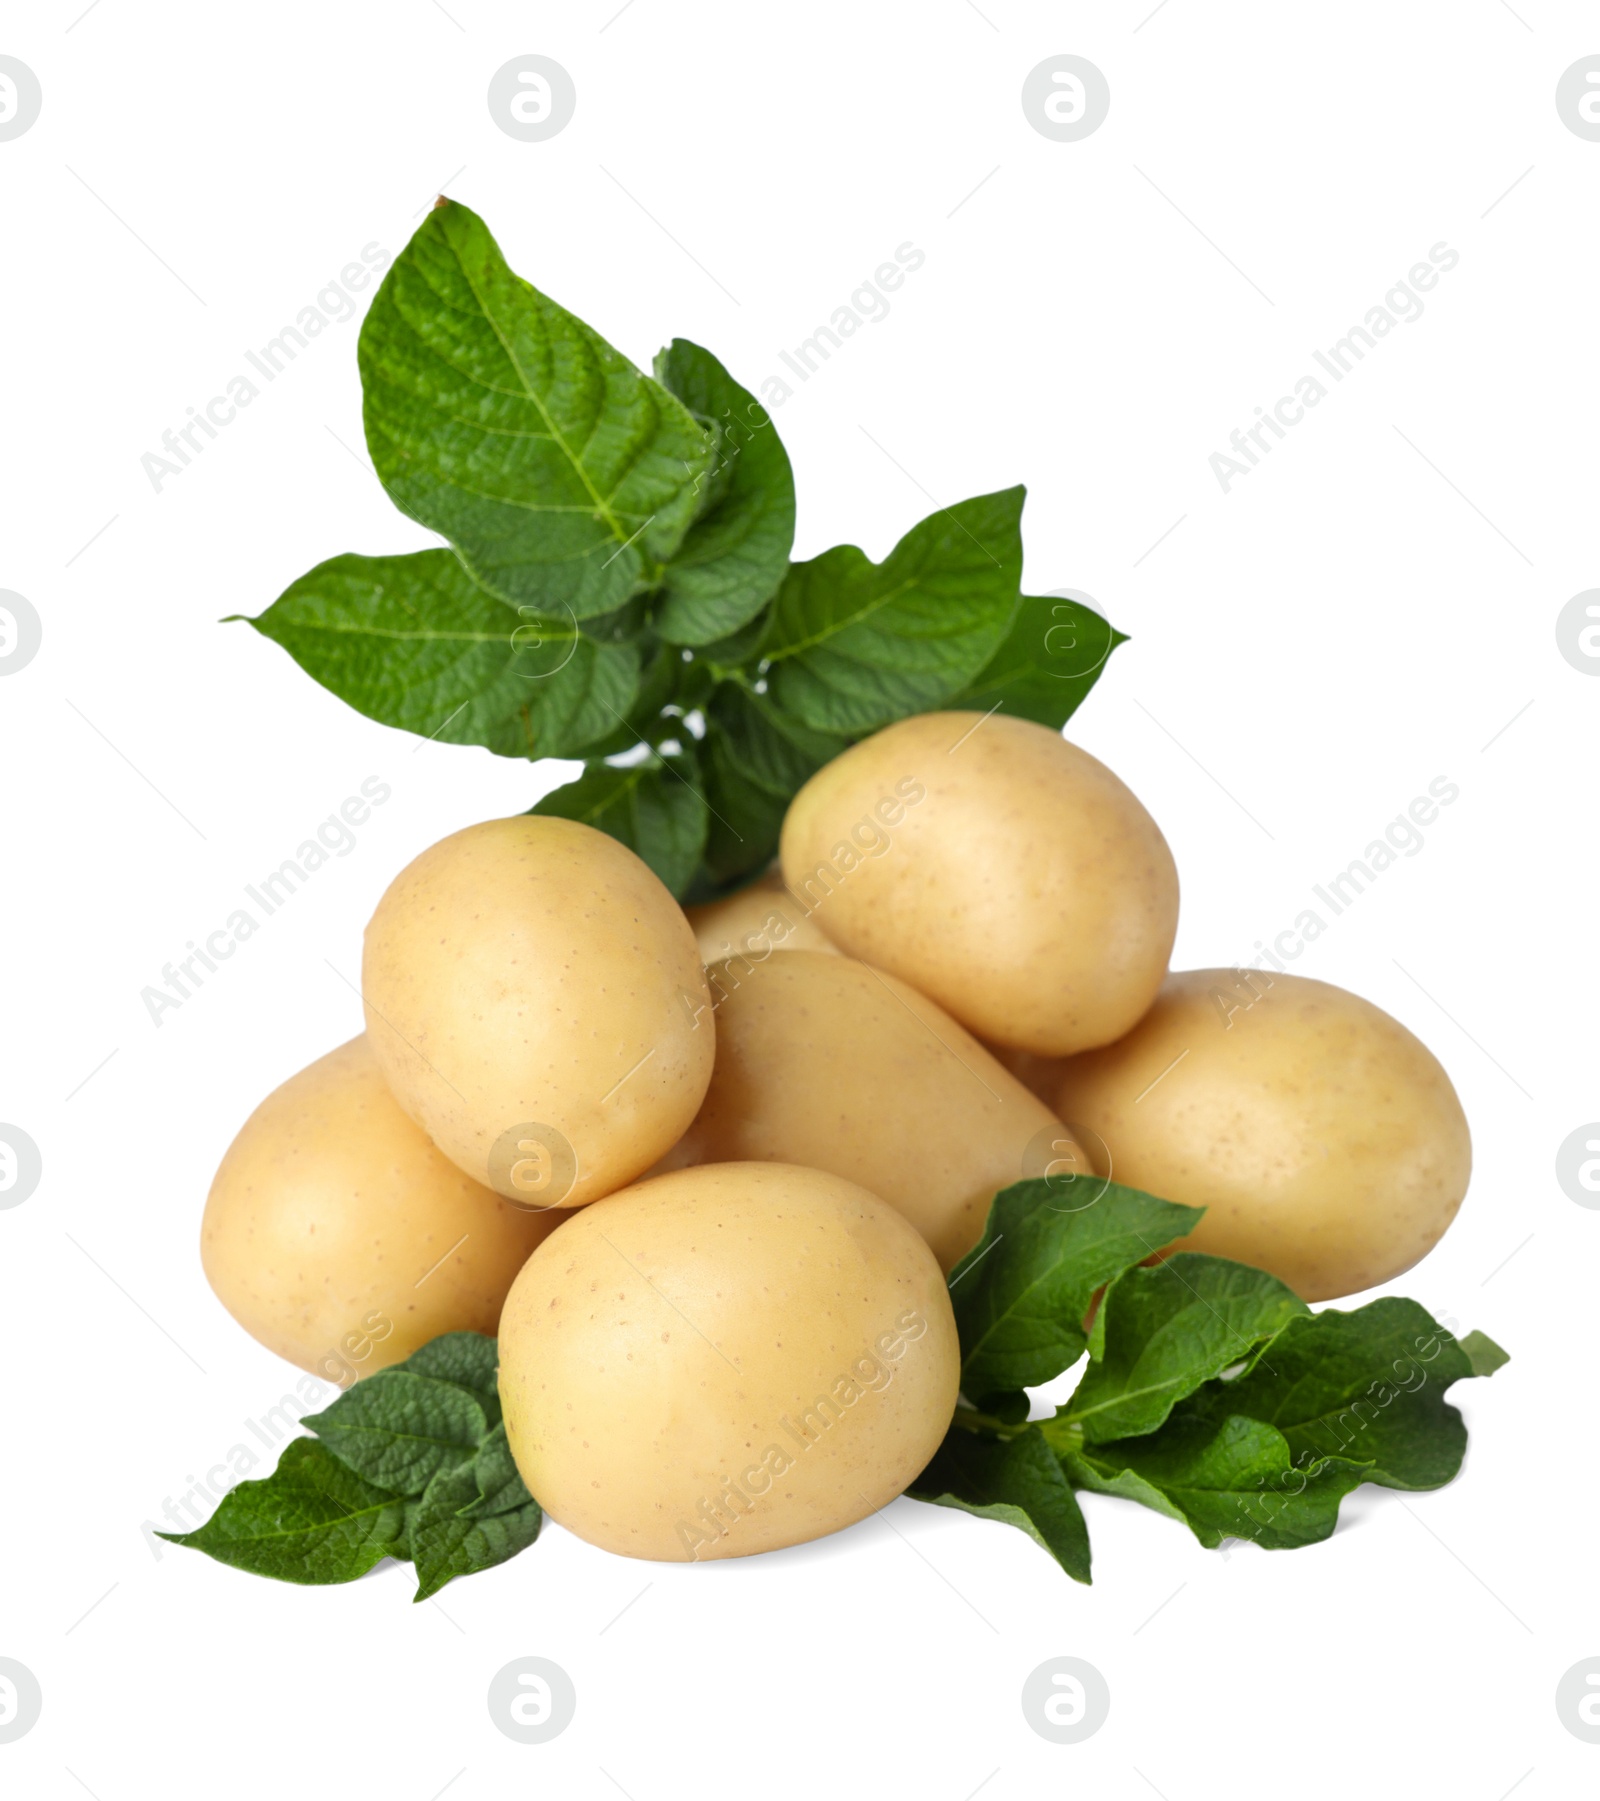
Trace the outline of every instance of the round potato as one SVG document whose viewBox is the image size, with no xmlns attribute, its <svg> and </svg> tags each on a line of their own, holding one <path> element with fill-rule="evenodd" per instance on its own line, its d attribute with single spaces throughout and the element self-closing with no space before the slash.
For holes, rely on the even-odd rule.
<svg viewBox="0 0 1600 1801">
<path fill-rule="evenodd" d="M 528 1262 L 508 1297 L 500 1334 L 500 1389 L 511 1450 L 523 1479 L 550 1515 L 581 1538 L 613 1552 L 656 1560 L 691 1561 L 747 1555 L 824 1536 L 864 1517 L 903 1491 L 932 1457 L 952 1417 L 959 1383 L 959 1349 L 948 1293 L 931 1253 L 901 1216 L 860 1187 L 818 1170 L 741 1162 L 681 1171 L 637 1184 L 578 1213 Z"/>
<path fill-rule="evenodd" d="M 837 950 L 808 913 L 793 901 L 777 872 L 772 872 L 726 898 L 686 909 L 703 961 L 707 964 L 737 955 L 765 955 L 769 949 L 804 950 L 831 953 Z"/>
<path fill-rule="evenodd" d="M 925 1238 L 946 1271 L 978 1241 L 995 1191 L 1028 1175 L 1092 1173 L 1086 1158 L 1044 1103 L 1020 1084 L 944 1010 L 899 980 L 847 957 L 798 951 L 760 961 L 739 957 L 708 968 L 717 1019 L 717 1060 L 710 1087 L 695 1121 L 658 1169 L 749 1160 L 807 1164 L 859 1184 L 898 1209 Z"/>
<path fill-rule="evenodd" d="M 1208 1212 L 1183 1246 L 1268 1269 L 1308 1301 L 1334 1299 L 1389 1280 L 1419 1261 L 1447 1229 L 1467 1190 L 1471 1160 L 1468 1125 L 1451 1081 L 1427 1048 L 1392 1017 L 1354 994 L 1321 981 L 1260 971 L 1200 970 L 1172 974 L 1146 1017 L 1120 1043 L 1067 1061 L 1053 1097 L 1060 1114 L 1103 1138 L 1115 1180 Z"/>
<path fill-rule="evenodd" d="M 520 816 L 470 827 L 437 843 L 401 872 L 381 900 L 364 937 L 363 992 L 373 1049 L 399 1103 L 449 1157 L 477 1181 L 527 1205 L 574 1208 L 622 1186 L 647 1169 L 690 1123 L 705 1091 L 715 1054 L 703 970 L 691 928 L 667 889 L 630 849 L 588 826 L 556 817 Z"/>
<path fill-rule="evenodd" d="M 468 1178 L 434 1146 L 393 1100 L 364 1035 L 323 1057 L 276 1089 L 252 1114 L 230 1146 L 212 1184 L 202 1223 L 201 1256 L 207 1279 L 227 1310 L 262 1344 L 299 1367 L 341 1383 L 404 1359 L 438 1334 L 464 1329 L 494 1335 L 505 1295 L 528 1256 L 566 1215 L 525 1212 Z"/>
<path fill-rule="evenodd" d="M 842 950 L 910 981 L 983 1039 L 1048 1056 L 1074 1053 L 1113 1041 L 1132 1027 L 1154 998 L 1166 968 L 1176 930 L 1179 882 L 1163 834 L 1130 790 L 1100 762 L 1040 724 L 1004 716 L 951 711 L 904 719 L 849 749 L 810 778 L 790 806 L 781 835 L 782 870 L 787 887 Z"/>
</svg>

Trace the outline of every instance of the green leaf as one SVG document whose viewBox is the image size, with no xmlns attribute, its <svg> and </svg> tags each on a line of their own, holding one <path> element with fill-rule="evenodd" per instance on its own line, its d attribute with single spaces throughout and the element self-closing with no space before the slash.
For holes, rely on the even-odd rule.
<svg viewBox="0 0 1600 1801">
<path fill-rule="evenodd" d="M 683 650 L 646 636 L 636 646 L 644 661 L 637 694 L 627 712 L 614 723 L 614 730 L 586 748 L 587 760 L 596 761 L 637 750 L 641 744 L 651 745 L 668 737 L 680 739 L 683 732 L 681 699 L 691 698 L 696 689 L 709 680 L 709 673 L 695 664 L 685 663 Z"/>
<path fill-rule="evenodd" d="M 476 1499 L 465 1511 L 474 1517 L 487 1517 L 514 1510 L 532 1500 L 511 1455 L 505 1427 L 502 1422 L 480 1445 L 472 1466 L 476 1487 Z"/>
<path fill-rule="evenodd" d="M 344 1393 L 326 1409 L 302 1420 L 344 1464 L 368 1481 L 391 1492 L 408 1496 L 421 1494 L 436 1473 L 469 1461 L 488 1429 L 484 1411 L 471 1393 L 456 1385 L 398 1367 L 379 1370 Z"/>
<path fill-rule="evenodd" d="M 368 718 L 448 742 L 482 745 L 504 756 L 572 756 L 609 734 L 634 703 L 639 684 L 639 651 L 631 645 L 598 643 L 569 616 L 551 618 L 507 602 L 480 586 L 452 551 L 432 550 L 388 557 L 338 556 L 296 580 L 265 612 L 248 622 L 287 651 L 308 674 Z"/>
<path fill-rule="evenodd" d="M 662 753 L 627 767 L 592 762 L 577 780 L 553 791 L 529 810 L 533 813 L 574 819 L 605 832 L 634 850 L 675 896 L 684 893 L 700 861 L 707 835 L 708 810 L 695 778 L 698 772 L 690 755 Z"/>
<path fill-rule="evenodd" d="M 949 1286 L 962 1346 L 962 1390 L 973 1399 L 1048 1382 L 1067 1368 L 1088 1348 L 1083 1324 L 1095 1291 L 1133 1265 L 1190 1231 L 1203 1211 L 1179 1206 L 1110 1182 L 1089 1205 L 1067 1211 L 1061 1188 L 1044 1177 L 1015 1183 L 995 1196 L 981 1239 L 951 1272 Z"/>
<path fill-rule="evenodd" d="M 1291 1320 L 1241 1378 L 1209 1385 L 1189 1404 L 1200 1419 L 1239 1415 L 1269 1423 L 1281 1433 L 1302 1468 L 1321 1458 L 1347 1458 L 1372 1465 L 1367 1480 L 1401 1490 L 1438 1488 L 1458 1474 L 1468 1438 L 1461 1414 L 1443 1398 L 1450 1384 L 1476 1374 L 1471 1353 L 1413 1300 L 1385 1296 L 1349 1313 L 1331 1309 Z"/>
<path fill-rule="evenodd" d="M 383 280 L 362 327 L 359 349 L 367 443 L 380 479 L 400 509 L 450 540 L 484 586 L 548 614 L 565 604 L 580 618 L 608 612 L 653 580 L 656 568 L 677 550 L 695 512 L 697 484 L 710 459 L 710 440 L 680 401 L 643 374 L 586 325 L 511 272 L 483 221 L 458 203 L 444 202 L 431 212 Z"/>
<path fill-rule="evenodd" d="M 1214 1377 L 1175 1407 L 1164 1425 L 1152 1433 L 1098 1443 L 1085 1442 L 1086 1420 L 1076 1418 L 1079 1396 L 1040 1428 L 1074 1483 L 1125 1497 L 1186 1522 L 1207 1546 L 1233 1535 L 1276 1549 L 1310 1543 L 1333 1532 L 1341 1496 L 1365 1481 L 1409 1490 L 1437 1487 L 1457 1473 L 1467 1438 L 1459 1415 L 1442 1397 L 1450 1383 L 1499 1366 L 1505 1354 L 1478 1333 L 1458 1342 L 1415 1302 L 1390 1296 L 1351 1312 L 1295 1313 L 1237 1377 Z"/>
<path fill-rule="evenodd" d="M 1030 1398 L 1024 1390 L 995 1392 L 984 1397 L 983 1408 L 985 1414 L 1005 1425 L 1019 1425 L 1027 1421 L 1031 1410 Z"/>
<path fill-rule="evenodd" d="M 386 1555 L 416 1563 L 421 1601 L 455 1577 L 506 1561 L 537 1538 L 543 1516 L 511 1459 L 497 1391 L 497 1341 L 480 1333 L 458 1332 L 435 1338 L 402 1363 L 376 1373 L 307 1421 L 321 1437 L 291 1440 L 274 1475 L 233 1489 L 207 1524 L 193 1534 L 161 1535 L 257 1573 L 308 1583 L 344 1581 L 363 1574 Z"/>
<path fill-rule="evenodd" d="M 408 1547 L 419 1580 L 414 1602 L 426 1600 L 453 1579 L 504 1563 L 534 1542 L 542 1525 L 542 1511 L 531 1497 L 512 1510 L 485 1515 L 475 1508 L 480 1498 L 477 1476 L 471 1465 L 441 1470 L 431 1481 L 412 1513 L 407 1532 Z"/>
<path fill-rule="evenodd" d="M 697 648 L 697 659 L 720 674 L 759 664 L 758 650 L 767 630 L 770 617 L 770 602 L 744 626 L 726 637 Z"/>
<path fill-rule="evenodd" d="M 722 886 L 765 868 L 776 853 L 783 818 L 795 793 L 815 771 L 847 747 L 844 737 L 816 732 L 783 714 L 768 696 L 732 681 L 718 684 L 706 709 L 707 730 L 699 752 L 706 794 L 711 810 L 704 861 L 713 885 Z"/>
<path fill-rule="evenodd" d="M 994 709 L 1058 729 L 1066 723 L 1098 679 L 1112 650 L 1128 639 L 1082 602 L 1061 595 L 1022 597 L 1003 643 L 970 684 L 944 704 L 950 708 L 988 712 Z"/>
<path fill-rule="evenodd" d="M 655 374 L 702 421 L 716 428 L 713 461 L 702 481 L 699 510 L 684 539 L 667 564 L 654 628 L 669 643 L 699 646 L 724 638 L 751 620 L 776 591 L 788 567 L 795 522 L 793 470 L 769 413 L 709 352 L 687 340 L 677 339 L 656 358 Z"/>
<path fill-rule="evenodd" d="M 1458 1341 L 1460 1349 L 1467 1357 L 1473 1375 L 1479 1377 L 1489 1377 L 1510 1361 L 1509 1354 L 1480 1331 L 1472 1331 Z"/>
<path fill-rule="evenodd" d="M 1068 1421 L 1081 1424 L 1090 1443 L 1152 1432 L 1162 1424 L 1176 1403 L 1274 1337 L 1292 1317 L 1310 1311 L 1286 1285 L 1262 1270 L 1196 1253 L 1178 1253 L 1157 1266 L 1130 1268 L 1112 1283 L 1097 1314 L 1088 1344 L 1092 1361 L 1063 1414 Z"/>
<path fill-rule="evenodd" d="M 949 1433 L 933 1461 L 908 1491 L 914 1498 L 1010 1523 L 1031 1535 L 1077 1582 L 1090 1583 L 1090 1547 L 1084 1518 L 1061 1465 L 1036 1426 L 1010 1439 L 989 1438 L 958 1428 Z"/>
<path fill-rule="evenodd" d="M 1095 1491 L 1137 1501 L 1188 1525 L 1202 1544 L 1214 1549 L 1226 1536 L 1251 1540 L 1267 1549 L 1293 1548 L 1326 1539 L 1335 1530 L 1342 1496 L 1373 1476 L 1367 1463 L 1327 1457 L 1299 1468 L 1283 1435 L 1259 1420 L 1228 1416 L 1211 1421 L 1184 1414 L 1151 1436 L 1063 1450 L 1063 1464 L 1072 1481 Z M 1059 1447 L 1058 1430 L 1045 1425 L 1045 1438 Z"/>
<path fill-rule="evenodd" d="M 838 546 L 812 561 L 792 565 L 777 597 L 762 648 L 775 700 L 790 715 L 817 730 L 860 734 L 907 715 L 939 707 L 975 677 L 1001 645 L 1016 607 L 1021 571 L 1020 515 L 1025 490 L 1017 487 L 941 510 L 912 529 L 879 566 L 853 545 Z"/>
<path fill-rule="evenodd" d="M 213 1516 L 200 1529 L 184 1534 L 158 1534 L 170 1542 L 201 1550 L 218 1561 L 258 1574 L 300 1584 L 329 1584 L 359 1579 L 390 1553 L 403 1534 L 403 1502 L 360 1478 L 314 1438 L 295 1438 L 286 1445 L 276 1471 L 264 1478 L 242 1482 L 225 1496 Z"/>
<path fill-rule="evenodd" d="M 650 596 L 641 593 L 606 613 L 588 616 L 581 621 L 581 630 L 585 636 L 603 644 L 616 645 L 635 642 L 648 634 L 650 611 Z"/>
<path fill-rule="evenodd" d="M 496 1337 L 464 1330 L 440 1335 L 421 1347 L 401 1364 L 392 1367 L 454 1385 L 468 1391 L 478 1402 L 490 1427 L 499 1426 L 502 1415 L 498 1386 L 498 1348 Z"/>
</svg>

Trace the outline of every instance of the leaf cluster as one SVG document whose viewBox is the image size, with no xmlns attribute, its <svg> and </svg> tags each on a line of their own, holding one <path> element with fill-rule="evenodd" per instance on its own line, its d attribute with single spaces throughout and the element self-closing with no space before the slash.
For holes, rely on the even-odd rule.
<svg viewBox="0 0 1600 1801">
<path fill-rule="evenodd" d="M 433 1339 L 404 1362 L 377 1372 L 301 1423 L 315 1436 L 291 1439 L 269 1477 L 242 1482 L 227 1494 L 212 1517 L 194 1532 L 159 1535 L 241 1569 L 301 1585 L 355 1581 L 387 1557 L 412 1562 L 417 1576 L 416 1602 L 427 1599 L 454 1578 L 501 1564 L 534 1542 L 542 1525 L 542 1510 L 523 1484 L 511 1458 L 498 1394 L 496 1340 L 473 1332 L 456 1332 Z"/>
<path fill-rule="evenodd" d="M 911 528 L 880 564 L 849 544 L 794 563 L 794 472 L 769 411 L 702 346 L 676 338 L 644 374 L 585 323 L 512 273 L 483 221 L 461 204 L 440 202 L 387 273 L 364 322 L 359 345 L 367 444 L 380 480 L 399 509 L 446 540 L 443 547 L 398 555 L 338 555 L 307 572 L 251 623 L 325 687 L 368 717 L 421 735 L 510 757 L 582 759 L 582 773 L 531 809 L 583 821 L 628 843 L 681 899 L 704 899 L 737 887 L 771 862 L 787 802 L 811 774 L 856 739 L 904 716 L 941 707 L 1001 710 L 1059 728 L 1082 700 L 1122 636 L 1080 601 L 1023 595 L 1020 486 L 941 508 Z"/>
<path fill-rule="evenodd" d="M 1032 1535 L 1077 1581 L 1090 1581 L 1089 1532 L 1076 1494 L 1083 1489 L 1133 1500 L 1182 1522 L 1209 1548 L 1235 1537 L 1275 1550 L 1312 1544 L 1334 1532 L 1342 1497 L 1363 1483 L 1415 1490 L 1438 1488 L 1458 1473 L 1467 1443 L 1466 1425 L 1444 1394 L 1457 1380 L 1493 1374 L 1507 1355 L 1479 1332 L 1457 1339 L 1414 1301 L 1388 1296 L 1351 1311 L 1313 1311 L 1266 1271 L 1194 1252 L 1156 1255 L 1191 1230 L 1201 1213 L 1110 1183 L 1088 1208 L 1065 1209 L 1057 1184 L 1043 1178 L 1016 1184 L 997 1195 L 982 1240 L 950 1274 L 950 1289 L 962 1347 L 963 1403 L 938 1454 L 910 1491 L 916 1497 L 1014 1524 Z M 1027 1391 L 1065 1372 L 1088 1353 L 1073 1396 L 1046 1419 L 1031 1420 Z"/>
</svg>

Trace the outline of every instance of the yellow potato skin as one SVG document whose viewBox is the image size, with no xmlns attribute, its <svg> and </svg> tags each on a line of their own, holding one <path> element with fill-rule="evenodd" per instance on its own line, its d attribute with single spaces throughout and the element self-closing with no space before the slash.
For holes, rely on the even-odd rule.
<svg viewBox="0 0 1600 1801">
<path fill-rule="evenodd" d="M 363 992 L 373 1049 L 399 1103 L 447 1155 L 477 1181 L 524 1203 L 574 1208 L 623 1186 L 649 1167 L 688 1126 L 704 1094 L 714 1055 L 714 1033 L 700 1007 L 707 990 L 692 930 L 668 890 L 630 849 L 586 825 L 554 817 L 522 816 L 479 824 L 448 837 L 413 860 L 384 894 L 364 937 Z M 546 1138 L 522 1139 L 515 1129 L 530 1123 L 546 1129 Z"/>
<path fill-rule="evenodd" d="M 733 1163 L 676 1172 L 633 1185 L 579 1212 L 528 1261 L 509 1295 L 501 1323 L 499 1380 L 510 1447 L 524 1480 L 546 1511 L 578 1537 L 615 1553 L 665 1562 L 744 1556 L 817 1538 L 859 1520 L 903 1491 L 932 1457 L 952 1417 L 959 1383 L 959 1348 L 947 1290 L 931 1252 L 898 1214 L 858 1186 L 819 1171 L 778 1164 Z"/>
<path fill-rule="evenodd" d="M 740 954 L 764 955 L 768 949 L 805 950 L 835 954 L 837 949 L 785 888 L 781 876 L 773 871 L 728 897 L 686 909 L 704 963 L 708 964 Z"/>
<path fill-rule="evenodd" d="M 1062 1068 L 1067 1059 L 1059 1057 L 1049 1057 L 992 1042 L 985 1045 L 992 1055 L 1024 1086 L 1048 1104 L 1053 1101 Z"/>
<path fill-rule="evenodd" d="M 1208 1212 L 1182 1246 L 1268 1269 L 1308 1301 L 1333 1299 L 1388 1281 L 1416 1263 L 1443 1235 L 1466 1193 L 1471 1167 L 1470 1135 L 1463 1111 L 1445 1070 L 1418 1039 L 1378 1007 L 1336 986 L 1301 977 L 1256 971 L 1200 970 L 1172 974 L 1140 1025 L 1115 1045 L 1066 1061 L 1053 1094 L 1060 1114 L 1104 1139 L 1115 1180 Z"/>
<path fill-rule="evenodd" d="M 792 801 L 781 835 L 781 863 L 786 884 L 841 950 L 909 981 L 984 1040 L 1045 1055 L 1067 1055 L 1111 1042 L 1133 1027 L 1159 989 L 1177 929 L 1178 881 L 1171 853 L 1157 825 L 1132 793 L 1104 764 L 1041 725 L 1005 716 L 949 711 L 904 719 L 855 745 L 814 775 Z"/>
<path fill-rule="evenodd" d="M 947 1272 L 980 1237 L 993 1195 L 1000 1187 L 1076 1160 L 1086 1174 L 1091 1166 L 1045 1105 L 1014 1078 L 951 1016 L 899 979 L 844 956 L 797 951 L 758 962 L 738 957 L 707 970 L 716 1008 L 718 1049 L 712 1081 L 697 1118 L 659 1169 L 750 1160 L 806 1164 L 859 1184 L 894 1207 L 917 1228 Z"/>
<path fill-rule="evenodd" d="M 438 1334 L 462 1329 L 494 1334 L 504 1298 L 522 1264 L 565 1214 L 525 1212 L 472 1181 L 436 1148 L 391 1098 L 365 1035 L 322 1057 L 275 1090 L 250 1116 L 225 1155 L 208 1195 L 200 1249 L 207 1280 L 230 1313 L 256 1340 L 295 1365 L 341 1383 L 402 1360 Z"/>
</svg>

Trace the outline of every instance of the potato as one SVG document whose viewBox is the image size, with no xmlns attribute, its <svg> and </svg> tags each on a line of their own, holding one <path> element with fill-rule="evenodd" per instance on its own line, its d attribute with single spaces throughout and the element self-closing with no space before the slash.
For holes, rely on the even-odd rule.
<svg viewBox="0 0 1600 1801">
<path fill-rule="evenodd" d="M 255 1339 L 291 1363 L 341 1383 L 402 1360 L 438 1334 L 464 1329 L 494 1334 L 506 1292 L 528 1256 L 566 1214 L 526 1212 L 470 1180 L 436 1148 L 393 1100 L 365 1035 L 324 1056 L 277 1088 L 251 1115 L 225 1155 L 211 1188 L 202 1223 L 201 1254 L 206 1277 L 224 1306 Z"/>
<path fill-rule="evenodd" d="M 431 847 L 401 872 L 381 900 L 364 938 L 363 991 L 373 1049 L 400 1105 L 474 1179 L 526 1205 L 577 1207 L 626 1184 L 648 1168 L 689 1124 L 705 1092 L 715 1052 L 701 961 L 688 922 L 667 889 L 630 849 L 588 826 L 556 817 L 522 816 L 468 827 Z"/>
<path fill-rule="evenodd" d="M 989 1041 L 985 1048 L 1024 1086 L 1048 1104 L 1053 1101 L 1060 1073 L 1067 1059 L 1061 1057 L 1045 1056 Z"/>
<path fill-rule="evenodd" d="M 859 1184 L 897 1209 L 918 1229 L 946 1271 L 977 1242 L 995 1191 L 1054 1164 L 1058 1175 L 1074 1162 L 1088 1176 L 1091 1166 L 1043 1102 L 1018 1083 L 948 1014 L 904 983 L 851 958 L 800 951 L 763 959 L 735 958 L 707 970 L 716 1007 L 718 1051 L 713 1079 L 697 1119 L 658 1168 L 752 1160 L 807 1164 Z"/>
<path fill-rule="evenodd" d="M 687 916 L 694 931 L 703 961 L 708 964 L 739 954 L 765 955 L 767 949 L 800 949 L 831 953 L 837 949 L 785 888 L 781 876 L 774 871 L 724 899 L 687 909 Z"/>
<path fill-rule="evenodd" d="M 1198 970 L 1170 975 L 1152 1009 L 1127 1038 L 1064 1064 L 1054 1095 L 1060 1115 L 1104 1139 L 1115 1180 L 1209 1212 L 1182 1245 L 1270 1270 L 1308 1301 L 1334 1299 L 1389 1280 L 1417 1262 L 1443 1235 L 1467 1191 L 1471 1159 L 1468 1125 L 1447 1074 L 1425 1046 L 1393 1018 L 1355 994 L 1313 979 L 1256 971 Z"/>
<path fill-rule="evenodd" d="M 500 1335 L 500 1389 L 511 1450 L 526 1483 L 550 1515 L 581 1538 L 610 1551 L 653 1560 L 689 1561 L 747 1555 L 817 1538 L 859 1520 L 903 1491 L 932 1457 L 952 1417 L 959 1381 L 959 1349 L 949 1297 L 932 1254 L 905 1221 L 866 1190 L 821 1171 L 773 1163 L 734 1163 L 681 1171 L 636 1184 L 578 1213 L 527 1263 L 507 1300 Z"/>
<path fill-rule="evenodd" d="M 813 776 L 794 798 L 782 829 L 781 857 L 785 883 L 841 950 L 910 981 L 982 1039 L 1048 1056 L 1074 1053 L 1114 1041 L 1133 1026 L 1154 998 L 1167 966 L 1178 919 L 1178 881 L 1170 851 L 1157 826 L 1129 789 L 1098 761 L 1043 726 L 1015 718 L 953 711 L 906 719 L 853 746 Z"/>
</svg>

